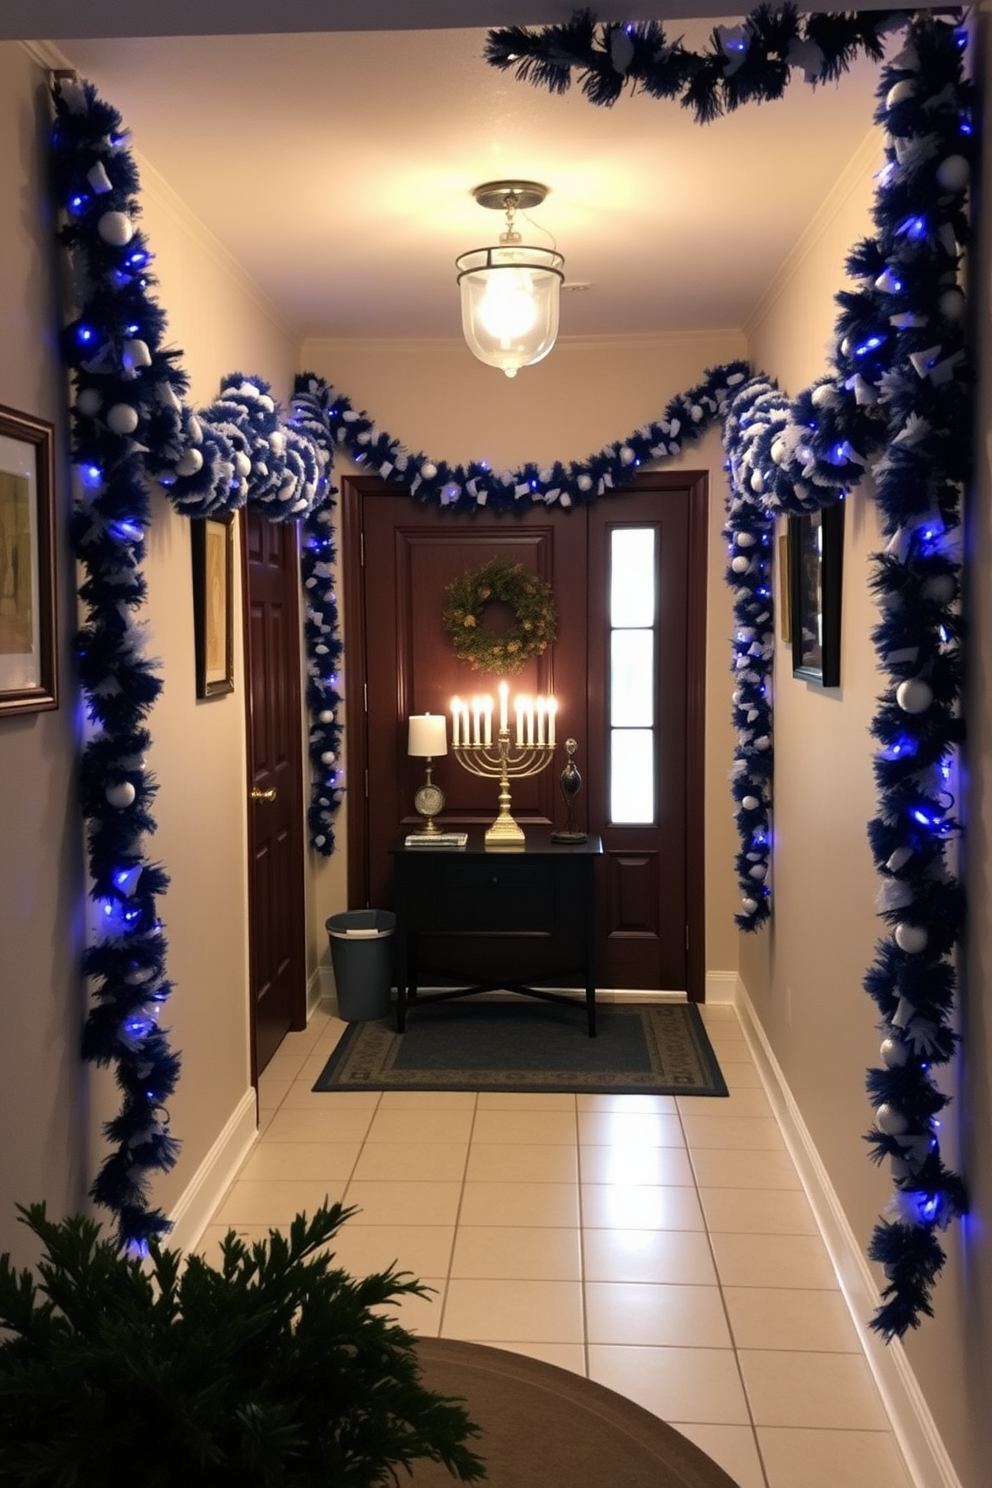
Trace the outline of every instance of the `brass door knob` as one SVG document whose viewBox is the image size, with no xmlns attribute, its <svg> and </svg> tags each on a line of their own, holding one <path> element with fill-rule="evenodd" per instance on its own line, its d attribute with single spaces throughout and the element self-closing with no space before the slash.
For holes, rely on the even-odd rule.
<svg viewBox="0 0 992 1488">
<path fill-rule="evenodd" d="M 263 789 L 256 787 L 251 790 L 251 801 L 271 803 L 275 801 L 277 797 L 277 789 L 274 787 L 267 789 Z"/>
</svg>

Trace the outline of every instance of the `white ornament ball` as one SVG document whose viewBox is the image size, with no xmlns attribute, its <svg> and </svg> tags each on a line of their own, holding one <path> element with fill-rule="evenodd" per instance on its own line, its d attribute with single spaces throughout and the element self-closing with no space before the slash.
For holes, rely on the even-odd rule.
<svg viewBox="0 0 992 1488">
<path fill-rule="evenodd" d="M 970 176 L 970 169 L 968 161 L 960 153 L 948 157 L 939 164 L 936 171 L 936 178 L 938 183 L 944 191 L 955 192 L 961 191 L 967 186 Z"/>
<path fill-rule="evenodd" d="M 756 910 L 758 906 L 757 901 L 747 897 L 742 900 L 742 911 L 746 914 L 753 914 Z"/>
<path fill-rule="evenodd" d="M 776 464 L 780 464 L 786 452 L 786 445 L 784 440 L 780 436 L 772 442 L 770 449 L 770 455 L 772 459 Z"/>
<path fill-rule="evenodd" d="M 578 476 L 577 481 L 578 488 L 584 492 L 590 490 L 592 485 L 592 478 L 587 474 L 583 473 Z"/>
<path fill-rule="evenodd" d="M 82 390 L 76 400 L 76 408 L 84 417 L 95 417 L 99 412 L 102 406 L 102 396 L 96 388 L 89 387 Z"/>
<path fill-rule="evenodd" d="M 759 863 L 752 866 L 749 870 L 749 876 L 758 881 L 763 881 L 767 874 L 767 865 Z"/>
<path fill-rule="evenodd" d="M 951 574 L 937 574 L 926 580 L 923 586 L 923 590 L 925 597 L 937 603 L 943 605 L 949 604 L 953 599 L 955 594 L 955 580 Z"/>
<path fill-rule="evenodd" d="M 201 452 L 194 447 L 186 450 L 176 465 L 176 473 L 181 476 L 191 476 L 199 472 L 203 464 L 203 458 Z"/>
<path fill-rule="evenodd" d="M 747 557 L 741 556 L 737 556 L 731 562 L 730 566 L 733 572 L 740 574 L 746 573 L 750 565 L 750 561 Z"/>
<path fill-rule="evenodd" d="M 901 922 L 895 926 L 894 939 L 899 948 L 908 954 L 918 954 L 924 950 L 929 942 L 927 932 L 923 927 L 906 922 Z"/>
<path fill-rule="evenodd" d="M 905 1115 L 896 1108 L 884 1102 L 876 1108 L 875 1121 L 878 1129 L 888 1136 L 902 1136 L 908 1129 L 909 1123 Z"/>
<path fill-rule="evenodd" d="M 243 478 L 248 476 L 251 470 L 251 462 L 247 455 L 242 451 L 235 452 L 234 462 L 235 468 L 239 476 Z"/>
<path fill-rule="evenodd" d="M 437 467 L 431 462 L 425 462 L 421 467 L 421 476 L 427 480 L 433 479 L 437 473 Z"/>
<path fill-rule="evenodd" d="M 744 810 L 753 810 L 757 809 L 760 803 L 758 798 L 752 795 L 747 795 L 742 799 L 741 804 Z"/>
<path fill-rule="evenodd" d="M 759 736 L 754 742 L 756 749 L 763 751 L 768 750 L 771 746 L 771 738 L 768 736 Z"/>
<path fill-rule="evenodd" d="M 749 485 L 751 489 L 754 493 L 759 494 L 763 491 L 764 485 L 763 475 L 760 471 L 756 470 L 751 473 Z"/>
<path fill-rule="evenodd" d="M 125 246 L 131 239 L 135 228 L 130 218 L 125 212 L 111 211 L 103 214 L 98 220 L 97 228 L 100 238 L 110 246 Z"/>
<path fill-rule="evenodd" d="M 321 754 L 321 761 L 326 765 L 330 765 L 334 763 L 336 759 L 336 754 L 332 751 L 327 751 Z"/>
<path fill-rule="evenodd" d="M 938 300 L 938 307 L 941 314 L 947 321 L 956 324 L 962 320 L 964 316 L 966 305 L 964 294 L 958 287 L 950 287 L 942 292 Z"/>
<path fill-rule="evenodd" d="M 318 716 L 320 722 L 327 724 L 333 723 L 335 718 L 334 710 L 325 709 L 320 712 Z"/>
<path fill-rule="evenodd" d="M 743 531 L 735 533 L 734 538 L 735 545 L 740 548 L 748 548 L 754 545 L 756 540 L 753 534 L 748 532 Z"/>
<path fill-rule="evenodd" d="M 813 392 L 811 400 L 814 406 L 821 407 L 825 406 L 831 402 L 835 391 L 831 383 L 825 383 L 817 386 Z"/>
<path fill-rule="evenodd" d="M 910 79 L 903 79 L 890 89 L 886 97 L 886 106 L 890 108 L 897 104 L 910 98 L 915 92 L 915 83 Z"/>
<path fill-rule="evenodd" d="M 108 786 L 105 791 L 105 796 L 109 804 L 118 809 L 123 809 L 131 805 L 135 801 L 136 793 L 134 785 L 128 781 L 122 781 Z"/>
<path fill-rule="evenodd" d="M 901 710 L 912 715 L 922 714 L 929 708 L 933 700 L 933 693 L 928 683 L 920 678 L 912 678 L 901 682 L 896 689 L 896 701 Z"/>
<path fill-rule="evenodd" d="M 896 1068 L 904 1066 L 908 1058 L 908 1050 L 902 1040 L 889 1036 L 884 1039 L 880 1046 L 880 1057 L 887 1068 Z"/>
<path fill-rule="evenodd" d="M 108 411 L 106 421 L 109 428 L 115 433 L 122 436 L 128 435 L 134 432 L 138 426 L 139 418 L 137 410 L 131 405 L 126 403 L 119 403 L 112 406 Z"/>
</svg>

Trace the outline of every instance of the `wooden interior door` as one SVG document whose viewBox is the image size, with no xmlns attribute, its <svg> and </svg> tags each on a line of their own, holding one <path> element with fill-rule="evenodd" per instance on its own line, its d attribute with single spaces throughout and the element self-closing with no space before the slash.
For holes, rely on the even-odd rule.
<svg viewBox="0 0 992 1488">
<path fill-rule="evenodd" d="M 700 558 L 705 563 L 707 497 L 705 476 L 658 473 L 646 475 L 619 499 L 598 502 L 588 510 L 590 566 L 588 655 L 590 734 L 600 747 L 591 752 L 590 792 L 604 849 L 597 905 L 604 971 L 613 987 L 683 990 L 696 985 L 706 969 L 701 963 L 690 976 L 690 945 L 703 959 L 701 910 L 692 910 L 702 896 L 702 753 L 705 668 L 705 566 L 699 583 Z M 653 820 L 636 825 L 618 823 L 611 818 L 608 777 L 611 763 L 609 701 L 610 667 L 609 583 L 612 534 L 628 528 L 636 542 L 651 534 L 654 577 L 654 620 L 653 695 L 655 792 Z"/>
<path fill-rule="evenodd" d="M 303 829 L 298 527 L 294 522 L 277 523 L 249 512 L 241 519 L 247 650 L 249 902 L 249 960 L 253 1080 L 258 1077 L 289 1030 L 306 1027 L 304 885 L 305 849 Z"/>
<path fill-rule="evenodd" d="M 348 477 L 342 481 L 343 544 L 347 574 L 346 655 L 348 722 L 349 899 L 353 906 L 389 907 L 393 903 L 390 843 L 418 824 L 412 796 L 423 779 L 423 761 L 406 757 L 406 719 L 415 712 L 447 713 L 451 696 L 495 691 L 498 678 L 475 672 L 455 656 L 440 621 L 447 583 L 496 556 L 511 558 L 552 584 L 559 610 L 558 636 L 551 650 L 509 681 L 511 692 L 553 692 L 559 703 L 558 738 L 576 738 L 583 782 L 576 825 L 605 839 L 606 861 L 599 871 L 598 983 L 604 987 L 684 990 L 701 999 L 704 981 L 702 887 L 703 646 L 705 634 L 706 476 L 644 475 L 628 491 L 580 510 L 461 515 L 423 506 L 372 477 Z M 662 815 L 647 829 L 613 829 L 608 821 L 604 554 L 611 522 L 653 521 L 660 533 L 663 650 L 656 684 L 666 703 L 659 736 Z M 443 823 L 453 829 L 492 822 L 497 810 L 497 783 L 471 776 L 450 754 L 434 764 L 434 778 L 446 795 Z M 565 759 L 562 753 L 539 777 L 512 785 L 512 814 L 522 824 L 565 823 L 558 778 Z M 501 629 L 498 612 L 483 617 Z"/>
</svg>

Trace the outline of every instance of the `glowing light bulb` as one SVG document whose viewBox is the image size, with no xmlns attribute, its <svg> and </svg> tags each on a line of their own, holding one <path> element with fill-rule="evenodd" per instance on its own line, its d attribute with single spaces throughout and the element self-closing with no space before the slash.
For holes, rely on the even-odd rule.
<svg viewBox="0 0 992 1488">
<path fill-rule="evenodd" d="M 536 323 L 537 311 L 534 299 L 532 276 L 528 270 L 520 267 L 501 269 L 489 277 L 479 310 L 479 319 L 489 335 L 507 347 L 530 331 Z"/>
</svg>

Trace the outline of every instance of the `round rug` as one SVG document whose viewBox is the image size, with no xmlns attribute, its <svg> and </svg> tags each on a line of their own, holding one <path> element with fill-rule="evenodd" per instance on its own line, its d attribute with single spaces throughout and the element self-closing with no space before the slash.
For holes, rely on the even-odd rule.
<svg viewBox="0 0 992 1488">
<path fill-rule="evenodd" d="M 607 1483 L 622 1488 L 737 1488 L 732 1479 L 700 1449 L 650 1412 L 603 1386 L 565 1370 L 516 1353 L 456 1340 L 419 1339 L 416 1346 L 425 1385 L 436 1392 L 460 1398 L 483 1434 L 471 1445 L 487 1461 L 487 1488 L 546 1488 L 557 1483 L 572 1488 L 603 1488 Z M 451 1488 L 456 1481 L 441 1464 L 420 1460 L 413 1465 L 414 1488 Z"/>
</svg>

